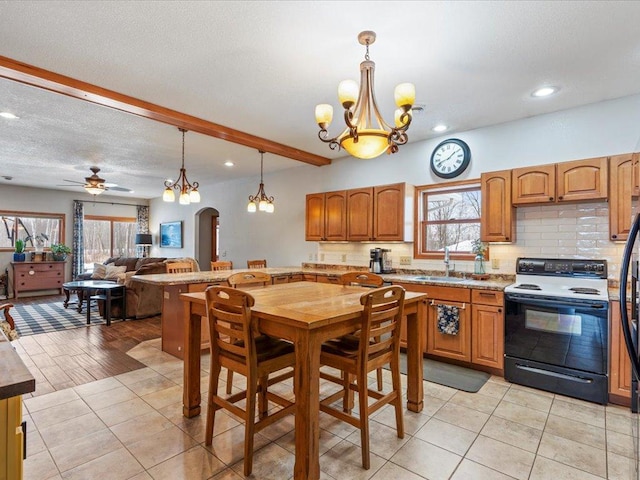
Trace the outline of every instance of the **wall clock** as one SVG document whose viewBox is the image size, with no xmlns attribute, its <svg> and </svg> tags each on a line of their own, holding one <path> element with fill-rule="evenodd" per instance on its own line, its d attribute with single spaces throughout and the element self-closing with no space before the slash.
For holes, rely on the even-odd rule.
<svg viewBox="0 0 640 480">
<path fill-rule="evenodd" d="M 469 147 L 464 141 L 452 138 L 445 140 L 438 144 L 431 155 L 430 166 L 434 174 L 442 178 L 453 178 L 461 174 L 468 166 L 470 162 L 471 155 Z"/>
</svg>

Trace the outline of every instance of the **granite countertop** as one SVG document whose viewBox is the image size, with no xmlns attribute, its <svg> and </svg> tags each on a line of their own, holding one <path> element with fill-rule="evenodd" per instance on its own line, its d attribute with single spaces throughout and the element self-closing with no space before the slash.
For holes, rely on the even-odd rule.
<svg viewBox="0 0 640 480">
<path fill-rule="evenodd" d="M 35 378 L 34 378 L 2 331 L 0 331 L 0 362 L 3 372 L 0 376 L 0 400 L 2 400 L 35 391 Z"/>
<path fill-rule="evenodd" d="M 405 273 L 384 274 L 380 275 L 388 282 L 398 282 L 428 285 L 449 286 L 459 288 L 468 288 L 502 290 L 508 285 L 513 283 L 513 279 L 506 279 L 500 278 L 485 280 L 475 280 L 471 278 L 455 277 L 454 281 L 448 280 L 437 272 L 429 272 L 428 274 L 416 273 L 411 274 Z M 222 271 L 205 271 L 186 273 L 139 275 L 134 275 L 132 279 L 140 282 L 158 285 L 177 285 L 195 283 L 224 282 L 230 275 L 240 272 L 248 272 L 247 268 Z M 354 269 L 334 269 L 299 267 L 277 267 L 252 270 L 268 273 L 273 276 L 300 274 L 322 275 L 332 277 L 337 277 Z"/>
</svg>

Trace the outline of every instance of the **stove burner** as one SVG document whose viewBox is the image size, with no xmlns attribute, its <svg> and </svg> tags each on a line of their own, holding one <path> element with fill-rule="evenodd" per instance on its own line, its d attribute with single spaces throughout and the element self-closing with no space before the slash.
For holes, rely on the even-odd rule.
<svg viewBox="0 0 640 480">
<path fill-rule="evenodd" d="M 533 284 L 520 284 L 514 287 L 515 288 L 529 290 L 542 290 L 540 286 Z"/>
<path fill-rule="evenodd" d="M 568 289 L 571 291 L 577 294 L 598 295 L 600 294 L 599 290 L 593 288 L 579 287 L 575 287 Z"/>
</svg>

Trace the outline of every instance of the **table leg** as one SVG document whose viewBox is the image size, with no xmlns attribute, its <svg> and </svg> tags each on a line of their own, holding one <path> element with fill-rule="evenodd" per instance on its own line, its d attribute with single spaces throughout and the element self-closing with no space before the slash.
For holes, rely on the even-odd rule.
<svg viewBox="0 0 640 480">
<path fill-rule="evenodd" d="M 63 291 L 65 295 L 65 300 L 63 301 L 63 305 L 65 309 L 68 307 L 70 299 L 70 290 L 68 289 L 63 288 Z"/>
<path fill-rule="evenodd" d="M 90 322 L 90 318 L 91 306 L 90 304 L 91 300 L 90 298 L 92 293 L 87 290 L 84 291 L 84 295 L 86 298 L 86 312 L 87 322 L 86 322 L 89 326 Z"/>
<path fill-rule="evenodd" d="M 104 306 L 105 310 L 105 313 L 106 325 L 109 326 L 111 325 L 111 289 L 109 288 L 107 289 L 106 290 L 106 298 Z"/>
<path fill-rule="evenodd" d="M 319 454 L 319 380 L 321 340 L 313 332 L 301 331 L 295 342 L 296 368 L 294 379 L 294 383 L 296 402 L 295 427 L 295 457 L 294 480 L 316 480 L 320 479 Z"/>
<path fill-rule="evenodd" d="M 77 309 L 78 313 L 82 313 L 82 309 L 83 303 L 85 299 L 84 290 L 79 288 L 76 292 L 78 301 L 77 304 L 78 304 Z"/>
<path fill-rule="evenodd" d="M 421 339 L 423 338 L 426 331 L 426 301 L 421 301 L 417 303 L 417 311 L 407 314 L 407 408 L 412 411 L 417 412 L 422 411 L 424 394 L 423 385 L 423 368 Z"/>
<path fill-rule="evenodd" d="M 185 338 L 184 339 L 184 377 L 183 400 L 183 415 L 190 418 L 199 415 L 201 411 L 200 403 L 201 403 L 200 381 L 201 367 L 201 316 L 191 312 L 192 302 L 184 302 L 184 314 L 183 312 Z"/>
</svg>

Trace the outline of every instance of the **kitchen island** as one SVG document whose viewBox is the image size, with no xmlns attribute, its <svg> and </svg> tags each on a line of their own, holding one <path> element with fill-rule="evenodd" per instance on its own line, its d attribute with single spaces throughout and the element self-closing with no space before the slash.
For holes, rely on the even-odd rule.
<svg viewBox="0 0 640 480">
<path fill-rule="evenodd" d="M 24 440 L 24 433 L 22 427 L 22 395 L 35 391 L 35 382 L 34 378 L 2 331 L 0 331 L 0 362 L 3 372 L 0 376 L 0 450 L 6 461 L 0 462 L 0 479 L 22 479 L 23 472 Z"/>
</svg>

